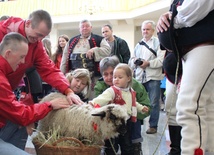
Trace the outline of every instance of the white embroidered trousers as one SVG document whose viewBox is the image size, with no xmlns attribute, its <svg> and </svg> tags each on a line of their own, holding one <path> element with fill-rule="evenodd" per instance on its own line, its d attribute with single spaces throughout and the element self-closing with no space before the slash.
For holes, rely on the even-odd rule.
<svg viewBox="0 0 214 155">
<path fill-rule="evenodd" d="M 181 143 L 182 155 L 194 155 L 194 151 L 199 147 L 203 149 L 204 153 L 207 152 L 206 154 L 214 154 L 214 134 L 213 130 L 214 124 L 214 45 L 209 45 L 205 46 L 201 46 L 194 49 L 189 52 L 184 56 L 183 65 L 183 74 L 181 82 L 180 90 L 177 101 L 176 106 L 178 111 L 177 116 L 177 122 L 182 128 L 181 135 L 182 133 L 182 139 Z"/>
</svg>

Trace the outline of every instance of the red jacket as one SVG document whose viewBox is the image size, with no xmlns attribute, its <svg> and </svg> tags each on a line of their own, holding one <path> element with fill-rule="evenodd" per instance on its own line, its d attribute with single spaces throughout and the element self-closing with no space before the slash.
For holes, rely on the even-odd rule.
<svg viewBox="0 0 214 155">
<path fill-rule="evenodd" d="M 10 84 L 8 80 L 8 76 L 10 76 L 13 72 L 13 71 L 11 67 L 7 61 L 1 56 L 0 57 L 0 128 L 2 128 L 5 124 L 7 119 L 17 124 L 19 124 L 25 126 L 29 124 L 39 120 L 46 116 L 52 109 L 49 102 L 47 102 L 43 104 L 35 104 L 30 106 L 26 106 L 23 102 L 17 102 L 16 97 L 13 92 Z"/>
<path fill-rule="evenodd" d="M 50 103 L 41 104 L 37 104 L 32 106 L 25 106 L 24 104 L 17 102 L 14 95 L 12 91 L 16 89 L 22 78 L 26 70 L 27 69 L 33 66 L 35 66 L 38 72 L 43 80 L 57 89 L 63 94 L 69 88 L 69 84 L 60 70 L 54 67 L 55 65 L 49 58 L 41 42 L 32 43 L 34 44 L 29 43 L 29 48 L 28 53 L 25 59 L 25 63 L 20 65 L 18 69 L 14 73 L 7 62 L 1 56 L 0 63 L 0 128 L 4 125 L 6 120 L 9 120 L 15 123 L 22 125 L 26 125 L 38 120 L 44 117 L 51 109 L 48 107 Z M 5 35 L 10 32 L 18 32 L 26 37 L 25 30 L 25 20 L 18 18 L 12 17 L 0 23 L 0 43 Z"/>
<path fill-rule="evenodd" d="M 12 86 L 12 90 L 15 90 L 20 82 L 26 70 L 27 69 L 33 66 L 35 66 L 43 81 L 44 81 L 51 85 L 62 93 L 64 93 L 67 88 L 69 88 L 69 84 L 67 80 L 65 78 L 63 74 L 60 70 L 56 68 L 54 63 L 50 59 L 47 54 L 43 46 L 41 41 L 34 43 L 33 44 L 29 43 L 29 48 L 28 53 L 25 59 L 25 64 L 20 65 L 18 69 L 14 72 L 9 74 L 8 77 L 9 82 Z M 25 20 L 23 20 L 19 18 L 12 17 L 8 19 L 8 20 L 0 22 L 0 43 L 6 33 L 13 32 L 18 32 L 24 36 L 26 37 L 25 31 L 24 26 L 25 28 Z"/>
<path fill-rule="evenodd" d="M 62 59 L 62 54 L 61 53 L 57 55 L 56 56 L 56 60 L 55 65 L 59 70 L 60 68 L 60 67 Z"/>
</svg>

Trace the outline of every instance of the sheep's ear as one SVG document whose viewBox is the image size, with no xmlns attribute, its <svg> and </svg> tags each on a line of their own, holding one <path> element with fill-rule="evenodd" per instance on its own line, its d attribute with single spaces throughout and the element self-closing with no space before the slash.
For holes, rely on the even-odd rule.
<svg viewBox="0 0 214 155">
<path fill-rule="evenodd" d="M 106 116 L 106 114 L 103 110 L 102 112 L 94 114 L 91 115 L 94 116 L 98 116 L 102 117 L 102 118 Z"/>
</svg>

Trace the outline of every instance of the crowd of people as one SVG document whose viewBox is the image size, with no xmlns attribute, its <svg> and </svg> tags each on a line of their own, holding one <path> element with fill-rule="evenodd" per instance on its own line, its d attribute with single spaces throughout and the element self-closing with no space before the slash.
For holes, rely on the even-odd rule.
<svg viewBox="0 0 214 155">
<path fill-rule="evenodd" d="M 106 139 L 104 151 L 106 155 L 114 155 L 120 149 L 122 155 L 143 155 L 142 144 L 143 139 L 141 128 L 145 118 L 149 117 L 149 127 L 145 134 L 156 134 L 158 129 L 160 110 L 160 100 L 165 103 L 165 110 L 169 118 L 168 126 L 171 143 L 169 155 L 202 155 L 213 152 L 214 141 L 211 137 L 213 121 L 212 113 L 214 109 L 213 88 L 214 67 L 213 60 L 213 41 L 214 37 L 209 35 L 214 22 L 210 22 L 213 16 L 214 2 L 202 2 L 198 0 L 174 0 L 168 12 L 161 15 L 156 25 L 154 21 L 150 20 L 143 21 L 141 26 L 142 38 L 131 52 L 127 42 L 114 34 L 112 26 L 108 24 L 101 26 L 102 36 L 92 33 L 92 23 L 88 20 L 81 20 L 79 24 L 79 35 L 70 38 L 64 34 L 58 36 L 56 52 L 52 52 L 52 44 L 48 37 L 52 27 L 52 20 L 50 14 L 44 10 L 33 11 L 26 20 L 16 17 L 2 16 L 0 23 L 0 89 L 1 93 L 0 98 L 0 154 L 12 155 L 15 151 L 17 155 L 26 155 L 25 148 L 27 136 L 32 134 L 31 125 L 43 118 L 52 110 L 66 108 L 73 104 L 80 104 L 87 103 L 92 106 L 99 107 L 111 103 L 125 105 L 129 118 L 126 125 L 127 132 L 113 139 Z M 60 92 L 68 97 L 65 99 L 56 99 L 38 104 L 39 99 L 54 91 Z M 25 100 L 20 100 L 20 91 L 27 91 L 33 95 L 33 104 Z M 199 30 L 205 30 L 203 36 Z M 156 29 L 158 37 L 154 37 Z M 28 89 L 20 89 L 21 86 Z M 197 8 L 199 15 L 194 9 Z"/>
</svg>

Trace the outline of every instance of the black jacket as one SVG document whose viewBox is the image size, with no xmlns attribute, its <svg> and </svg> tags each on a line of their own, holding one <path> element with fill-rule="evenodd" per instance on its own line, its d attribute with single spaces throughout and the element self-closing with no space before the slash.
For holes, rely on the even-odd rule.
<svg viewBox="0 0 214 155">
<path fill-rule="evenodd" d="M 125 40 L 122 39 L 114 35 L 115 40 L 114 41 L 114 50 L 112 54 L 111 52 L 111 55 L 115 55 L 120 59 L 118 60 L 122 63 L 127 63 L 127 65 L 130 58 L 130 51 L 128 45 Z"/>
</svg>

